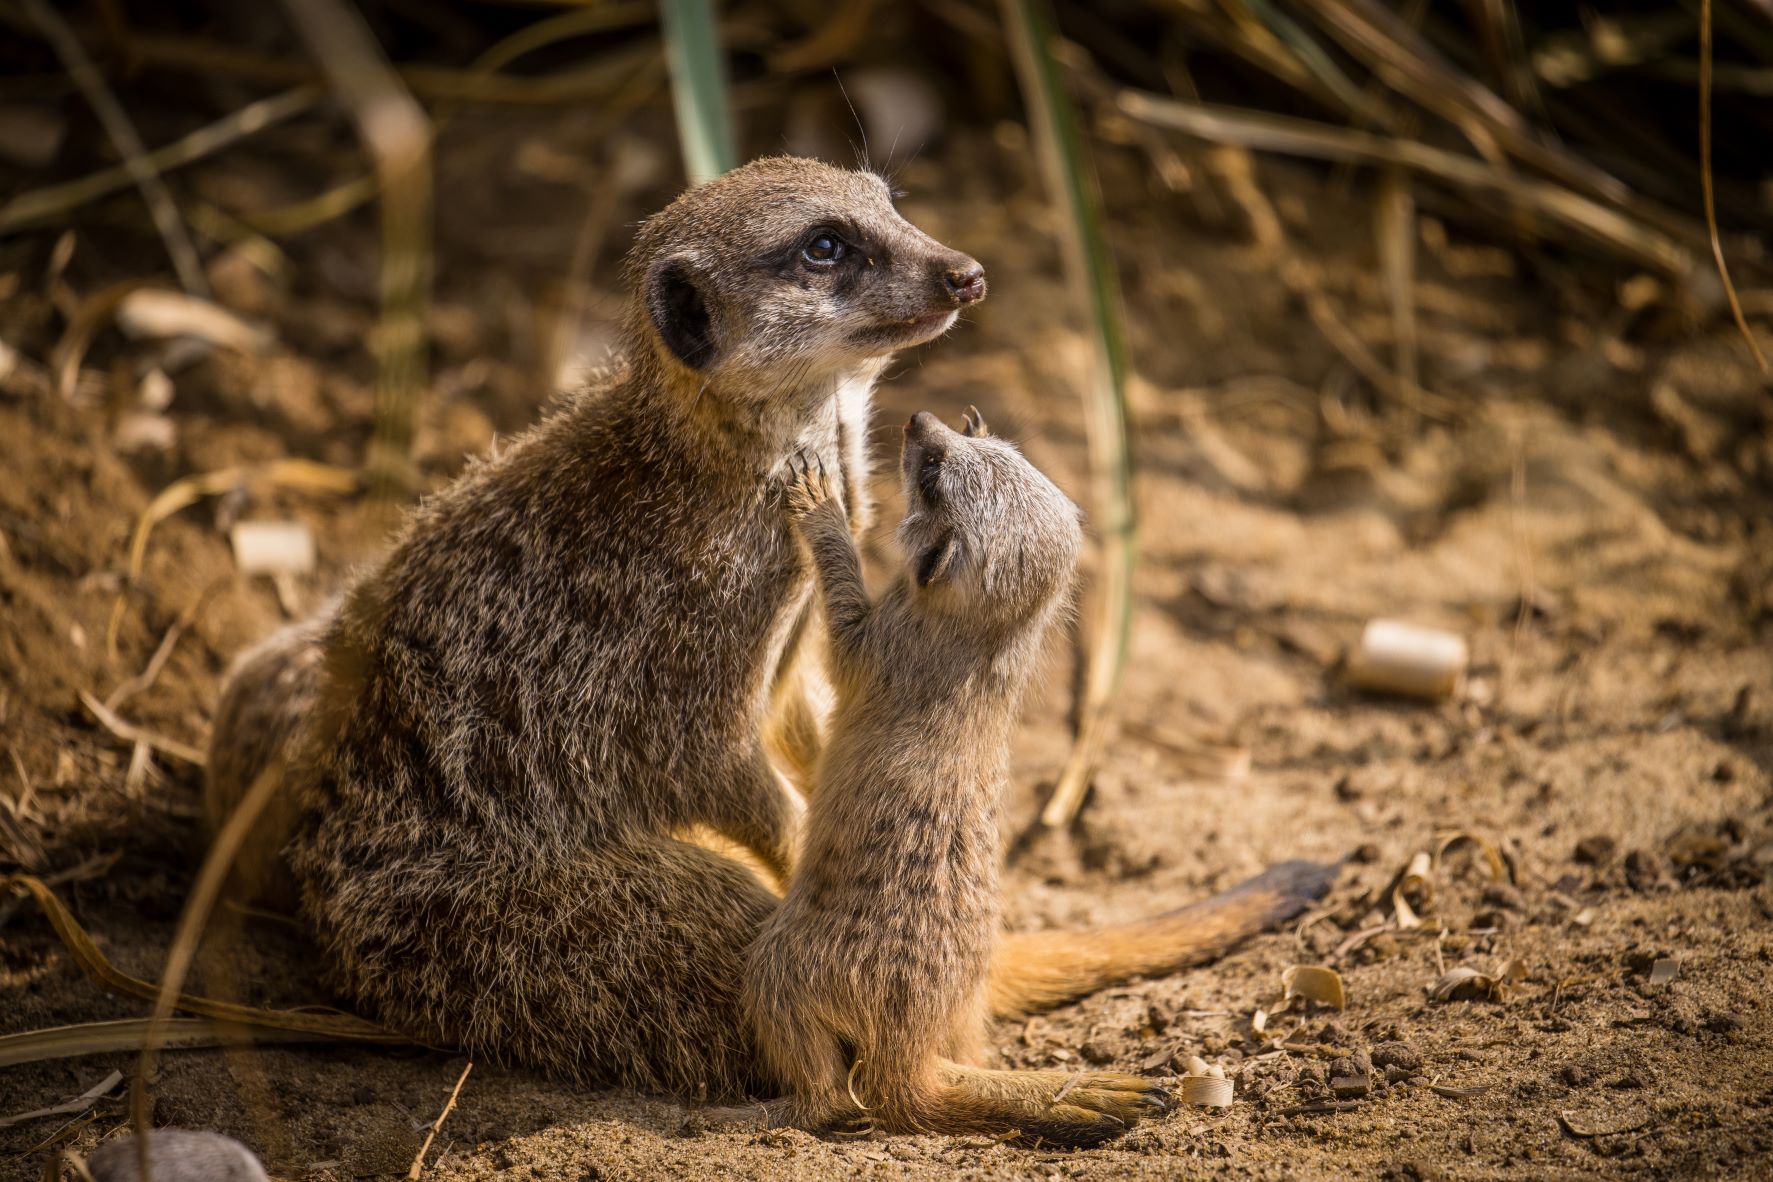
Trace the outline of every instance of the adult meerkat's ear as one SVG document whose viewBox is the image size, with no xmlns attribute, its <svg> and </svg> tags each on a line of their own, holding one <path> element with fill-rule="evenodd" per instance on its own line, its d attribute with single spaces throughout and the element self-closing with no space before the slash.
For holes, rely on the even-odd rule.
<svg viewBox="0 0 1773 1182">
<path fill-rule="evenodd" d="M 928 548 L 919 556 L 915 572 L 915 582 L 920 589 L 947 577 L 958 550 L 958 546 L 953 534 L 947 534 Z"/>
<path fill-rule="evenodd" d="M 684 256 L 676 255 L 658 259 L 649 269 L 645 284 L 645 302 L 650 319 L 664 344 L 682 362 L 693 369 L 704 369 L 714 360 L 717 349 L 712 330 L 711 316 L 698 285 L 692 262 Z"/>
</svg>

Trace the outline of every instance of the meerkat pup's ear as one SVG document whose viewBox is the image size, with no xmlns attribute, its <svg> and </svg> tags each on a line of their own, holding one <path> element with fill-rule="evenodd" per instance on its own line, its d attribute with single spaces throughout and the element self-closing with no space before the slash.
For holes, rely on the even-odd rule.
<svg viewBox="0 0 1773 1182">
<path fill-rule="evenodd" d="M 924 588 L 948 576 L 958 549 L 954 534 L 946 534 L 940 540 L 929 547 L 920 555 L 916 565 L 915 579 L 917 587 Z"/>
<path fill-rule="evenodd" d="M 685 256 L 675 255 L 659 259 L 649 269 L 645 284 L 645 301 L 650 318 L 663 343 L 684 365 L 703 370 L 714 360 L 716 349 L 710 314 L 697 283 L 693 263 Z"/>
</svg>

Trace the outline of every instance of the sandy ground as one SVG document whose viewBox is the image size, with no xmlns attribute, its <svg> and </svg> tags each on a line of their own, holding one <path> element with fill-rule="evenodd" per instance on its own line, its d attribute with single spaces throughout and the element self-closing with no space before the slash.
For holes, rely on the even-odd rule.
<svg viewBox="0 0 1773 1182">
<path fill-rule="evenodd" d="M 1181 1109 L 1095 1151 L 1059 1153 L 943 1136 L 829 1140 L 798 1132 L 685 1133 L 685 1108 L 664 1099 L 579 1091 L 478 1062 L 429 1157 L 429 1179 L 595 1179 L 1360 1177 L 1365 1178 L 1765 1177 L 1773 1147 L 1773 891 L 1772 404 L 1726 323 L 1679 328 L 1622 307 L 1613 273 L 1569 272 L 1425 225 L 1418 302 L 1425 385 L 1454 402 L 1444 423 L 1384 401 L 1352 375 L 1279 280 L 1277 251 L 1255 245 L 1237 202 L 1161 191 L 1137 156 L 1109 152 L 1103 162 L 1133 332 L 1141 567 L 1121 727 L 1074 831 L 1018 846 L 1006 879 L 1017 927 L 1079 926 L 1174 908 L 1286 857 L 1353 858 L 1324 906 L 1208 968 L 1110 991 L 993 1034 L 1007 1066 L 1109 1066 L 1173 1080 L 1192 1053 L 1222 1065 L 1237 1083 L 1229 1110 Z M 176 477 L 289 455 L 353 465 L 367 437 L 374 369 L 362 350 L 374 300 L 373 219 L 363 214 L 288 242 L 294 278 L 276 283 L 229 258 L 220 297 L 275 327 L 279 343 L 262 357 L 217 353 L 174 371 L 170 445 L 127 450 L 114 390 L 151 349 L 101 332 L 75 398 L 54 397 L 27 366 L 0 380 L 0 866 L 48 874 L 119 966 L 155 978 L 199 853 L 197 771 L 169 756 L 131 774 L 131 747 L 92 722 L 77 693 L 104 696 L 144 667 L 170 626 L 189 618 L 156 682 L 118 707 L 130 722 L 200 745 L 228 657 L 286 616 L 318 604 L 382 534 L 356 498 L 259 487 L 204 499 L 155 529 L 112 656 L 106 640 L 134 518 Z M 433 484 L 542 403 L 563 263 L 581 232 L 596 244 L 579 346 L 594 355 L 631 218 L 664 198 L 669 178 L 641 181 L 604 225 L 584 225 L 582 196 L 524 170 L 523 152 L 576 152 L 573 125 L 541 118 L 495 136 L 468 117 L 443 140 L 444 179 L 485 177 L 442 208 L 434 376 L 418 450 Z M 901 178 L 913 220 L 983 259 L 993 296 L 951 339 L 907 357 L 880 393 L 881 448 L 909 410 L 978 406 L 1083 503 L 1090 501 L 1077 390 L 1088 356 L 1059 284 L 1048 215 L 1018 135 L 971 132 Z M 239 1135 L 285 1179 L 403 1175 L 464 1065 L 461 1056 L 338 1048 L 172 1052 L 154 1084 L 156 1120 Z M 1391 322 L 1373 270 L 1367 205 L 1342 179 L 1264 164 L 1256 172 L 1291 240 L 1351 329 L 1386 359 Z M 142 1013 L 82 978 L 33 907 L 0 910 L 0 1033 Z M 1441 705 L 1374 699 L 1349 691 L 1336 673 L 1341 655 L 1372 616 L 1398 616 L 1459 631 L 1473 652 L 1463 692 Z M 301 937 L 281 923 L 228 914 L 195 983 L 263 1003 L 322 1002 Z M 1027 825 L 1065 751 L 1075 643 L 1058 635 L 1018 747 L 1010 830 Z M 279 591 L 234 573 L 224 527 L 238 517 L 296 516 L 316 530 L 321 572 Z M 20 293 L 0 314 L 0 338 L 41 362 L 60 333 L 45 233 L 0 254 Z M 87 1151 L 126 1123 L 115 1091 L 85 1111 L 0 1128 L 0 1178 L 37 1177 L 50 1146 Z M 0 1069 L 0 1117 L 66 1101 L 133 1060 L 117 1053 Z M 81 298 L 156 266 L 152 242 L 99 223 L 57 281 Z M 299 187 L 272 152 L 243 147 L 188 175 L 211 199 L 247 201 Z M 1282 1008 L 1281 973 L 1295 962 L 1333 965 L 1347 986 L 1342 1013 Z M 1411 899 L 1422 925 L 1400 930 L 1389 887 L 1411 858 L 1459 834 Z M 1510 977 L 1491 1000 L 1431 1001 L 1435 981 L 1459 965 Z M 1247 776 L 1218 775 L 1206 747 L 1248 750 Z M 883 482 L 877 568 L 899 500 Z"/>
</svg>

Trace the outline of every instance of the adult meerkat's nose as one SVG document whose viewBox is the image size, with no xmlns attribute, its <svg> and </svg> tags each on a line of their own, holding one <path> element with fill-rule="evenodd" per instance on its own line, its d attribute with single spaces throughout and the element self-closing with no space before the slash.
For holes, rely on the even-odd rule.
<svg viewBox="0 0 1773 1182">
<path fill-rule="evenodd" d="M 986 281 L 983 267 L 976 261 L 963 256 L 945 271 L 944 280 L 948 293 L 955 302 L 962 305 L 975 303 L 983 299 L 986 293 Z"/>
</svg>

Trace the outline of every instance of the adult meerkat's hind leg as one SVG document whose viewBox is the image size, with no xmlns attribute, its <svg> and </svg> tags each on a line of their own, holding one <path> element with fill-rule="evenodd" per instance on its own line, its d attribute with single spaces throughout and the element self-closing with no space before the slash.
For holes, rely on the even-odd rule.
<svg viewBox="0 0 1773 1182">
<path fill-rule="evenodd" d="M 1135 976 L 1163 975 L 1216 959 L 1247 938 L 1295 917 L 1328 891 L 1340 870 L 1340 865 L 1289 860 L 1210 898 L 1146 920 L 1083 931 L 1049 931 L 1013 934 L 1000 938 L 991 963 L 988 994 L 992 1013 L 1003 1017 L 1053 1007 Z"/>
</svg>

